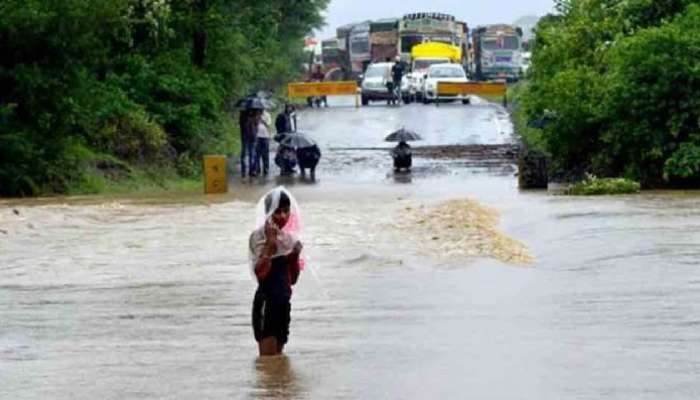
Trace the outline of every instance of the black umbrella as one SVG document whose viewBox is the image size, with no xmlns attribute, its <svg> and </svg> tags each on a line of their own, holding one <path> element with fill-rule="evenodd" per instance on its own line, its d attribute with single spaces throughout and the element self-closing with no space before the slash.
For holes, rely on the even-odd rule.
<svg viewBox="0 0 700 400">
<path fill-rule="evenodd" d="M 287 133 L 281 140 L 280 145 L 288 147 L 295 149 L 307 148 L 316 145 L 315 141 L 302 133 L 296 132 L 294 133 Z"/>
<path fill-rule="evenodd" d="M 393 142 L 412 141 L 423 140 L 416 132 L 403 128 L 402 128 L 388 135 L 385 139 L 385 141 Z"/>
<path fill-rule="evenodd" d="M 237 107 L 247 109 L 252 109 L 261 110 L 269 108 L 273 108 L 272 107 L 271 101 L 262 98 L 256 97 L 249 97 L 242 99 L 237 103 Z"/>
</svg>

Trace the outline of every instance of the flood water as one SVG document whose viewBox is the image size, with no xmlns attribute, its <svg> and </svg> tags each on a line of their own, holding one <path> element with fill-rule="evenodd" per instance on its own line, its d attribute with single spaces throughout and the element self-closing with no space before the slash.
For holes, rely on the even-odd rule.
<svg viewBox="0 0 700 400">
<path fill-rule="evenodd" d="M 323 157 L 316 184 L 286 181 L 302 207 L 307 265 L 293 295 L 291 333 L 285 356 L 259 360 L 250 324 L 254 286 L 247 262 L 247 238 L 253 225 L 255 200 L 279 181 L 233 182 L 229 195 L 126 199 L 83 198 L 0 202 L 0 398 L 14 399 L 192 399 L 430 399 L 434 398 L 525 399 L 695 399 L 700 397 L 700 194 L 689 192 L 650 192 L 633 196 L 583 198 L 519 191 L 513 169 L 464 169 L 458 160 L 415 160 L 416 170 L 409 178 L 393 176 L 386 152 L 354 149 L 383 146 L 382 137 L 402 124 L 420 131 L 426 144 L 503 143 L 513 132 L 500 107 L 489 104 L 425 106 L 416 104 L 405 107 L 334 107 L 301 113 L 299 125 L 322 144 Z M 451 260 L 418 251 L 397 226 L 407 205 L 430 204 L 470 197 L 501 211 L 501 230 L 526 245 L 537 259 L 532 266 L 508 265 L 488 258 Z"/>
</svg>

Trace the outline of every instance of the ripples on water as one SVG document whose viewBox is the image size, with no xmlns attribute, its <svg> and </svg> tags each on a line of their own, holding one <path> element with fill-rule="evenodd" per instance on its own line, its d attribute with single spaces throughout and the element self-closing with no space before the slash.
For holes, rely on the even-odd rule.
<svg viewBox="0 0 700 400">
<path fill-rule="evenodd" d="M 450 172 L 393 184 L 383 168 L 375 168 L 349 185 L 321 177 L 319 185 L 292 185 L 304 212 L 306 255 L 318 278 L 305 271 L 294 293 L 290 342 L 285 357 L 259 361 L 250 326 L 250 307 L 255 287 L 248 271 L 247 238 L 253 223 L 253 204 L 266 188 L 237 183 L 230 197 L 144 201 L 2 203 L 0 210 L 0 398 L 22 399 L 225 398 L 395 398 L 680 399 L 700 399 L 700 269 L 700 197 L 696 195 L 652 193 L 637 196 L 576 198 L 517 191 L 513 177 Z M 531 248 L 537 261 L 533 269 L 513 268 L 488 259 L 443 261 L 411 251 L 395 227 L 402 202 L 436 202 L 469 196 L 502 211 L 502 230 Z M 381 122 L 383 128 L 401 120 L 398 115 Z"/>
</svg>

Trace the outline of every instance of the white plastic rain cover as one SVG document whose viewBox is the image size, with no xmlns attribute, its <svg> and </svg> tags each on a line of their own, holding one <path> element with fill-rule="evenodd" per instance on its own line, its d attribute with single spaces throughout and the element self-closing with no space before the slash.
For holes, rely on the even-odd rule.
<svg viewBox="0 0 700 400">
<path fill-rule="evenodd" d="M 298 204 L 296 200 L 287 189 L 282 186 L 278 186 L 267 193 L 257 202 L 256 211 L 255 231 L 251 234 L 249 257 L 252 277 L 257 280 L 255 273 L 255 266 L 266 239 L 265 234 L 265 223 L 270 220 L 275 211 L 279 207 L 280 197 L 283 192 L 289 198 L 290 204 L 289 216 L 286 224 L 280 229 L 277 239 L 278 244 L 276 253 L 273 257 L 287 255 L 291 253 L 297 241 L 301 240 L 302 233 L 301 224 L 301 214 Z M 305 262 L 303 256 L 299 256 L 300 269 L 303 269 Z"/>
</svg>

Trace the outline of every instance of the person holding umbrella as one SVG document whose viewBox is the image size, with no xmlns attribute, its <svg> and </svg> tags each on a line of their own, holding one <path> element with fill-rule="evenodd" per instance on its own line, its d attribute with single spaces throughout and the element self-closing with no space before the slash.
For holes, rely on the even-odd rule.
<svg viewBox="0 0 700 400">
<path fill-rule="evenodd" d="M 276 164 L 280 169 L 280 174 L 283 176 L 288 176 L 294 174 L 297 163 L 297 156 L 295 148 L 288 145 L 281 143 L 291 134 L 285 134 L 281 139 L 275 159 L 274 159 Z M 280 139 L 279 134 L 275 139 Z"/>
<path fill-rule="evenodd" d="M 406 141 L 400 141 L 392 150 L 392 154 L 394 166 L 395 171 L 398 172 L 405 168 L 408 172 L 412 166 L 412 152 L 410 147 Z"/>
<path fill-rule="evenodd" d="M 268 108 L 274 105 L 271 100 L 261 96 L 264 92 L 259 92 L 255 94 L 240 100 L 236 105 L 242 109 L 239 116 L 239 125 L 241 137 L 241 154 L 240 158 L 241 166 L 241 173 L 242 177 L 246 177 L 246 170 L 250 176 L 256 176 L 258 172 L 258 168 L 256 168 L 256 151 L 255 151 L 258 127 L 263 111 Z"/>
<path fill-rule="evenodd" d="M 254 173 L 254 164 L 255 156 L 254 151 L 256 134 L 255 130 L 257 129 L 254 122 L 255 117 L 253 109 L 247 109 L 247 108 L 240 111 L 239 120 L 239 126 L 241 138 L 241 151 L 240 156 L 241 176 L 245 178 L 247 170 L 252 176 Z"/>
<path fill-rule="evenodd" d="M 405 168 L 409 173 L 412 166 L 412 152 L 410 147 L 407 142 L 409 141 L 422 140 L 422 139 L 416 132 L 402 128 L 394 132 L 393 132 L 386 137 L 384 141 L 391 141 L 400 142 L 392 149 L 391 153 L 393 160 L 394 170 L 398 172 Z"/>
<path fill-rule="evenodd" d="M 284 136 L 280 141 L 280 148 L 291 149 L 295 152 L 297 161 L 301 171 L 301 176 L 305 178 L 305 170 L 309 168 L 311 180 L 315 180 L 315 169 L 321 157 L 321 152 L 315 141 L 303 133 L 295 132 Z"/>
</svg>

